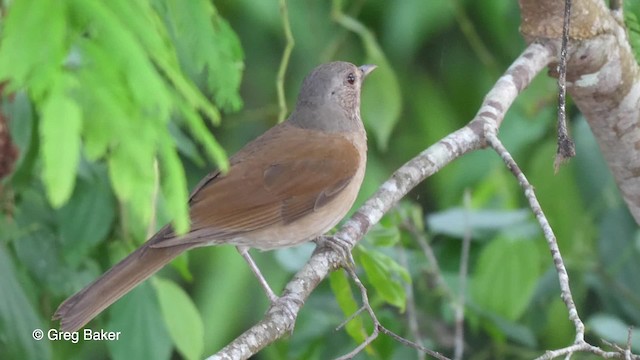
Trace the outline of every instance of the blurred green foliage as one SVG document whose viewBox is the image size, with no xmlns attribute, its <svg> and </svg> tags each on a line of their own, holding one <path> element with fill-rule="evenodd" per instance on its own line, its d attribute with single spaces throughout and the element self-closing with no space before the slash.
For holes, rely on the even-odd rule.
<svg viewBox="0 0 640 360">
<path fill-rule="evenodd" d="M 3 12 L 0 48 L 0 79 L 8 80 L 1 99 L 13 140 L 21 152 L 14 172 L 0 183 L 0 359 L 114 358 L 201 358 L 218 350 L 261 317 L 269 305 L 255 279 L 232 247 L 203 248 L 180 257 L 153 279 L 137 288 L 88 325 L 90 329 L 122 331 L 119 342 L 32 340 L 32 330 L 58 328 L 49 318 L 61 301 L 98 276 L 144 240 L 149 232 L 172 220 L 184 230 L 187 192 L 212 168 L 225 166 L 225 153 L 232 153 L 277 122 L 276 76 L 284 44 L 278 1 L 222 0 L 211 3 L 205 0 L 66 1 L 14 0 Z M 514 178 L 491 150 L 466 154 L 419 186 L 372 230 L 354 252 L 357 267 L 379 319 L 392 331 L 446 354 L 451 354 L 454 322 L 452 305 L 458 300 L 461 241 L 467 228 L 472 235 L 466 296 L 465 359 L 526 359 L 573 341 L 573 329 L 559 295 L 558 282 L 546 244 Z M 345 0 L 341 1 L 289 1 L 288 8 L 295 44 L 285 79 L 286 101 L 291 110 L 303 76 L 319 63 L 342 59 L 358 64 L 373 62 L 380 66 L 365 83 L 361 110 L 370 136 L 369 164 L 358 204 L 365 200 L 401 164 L 472 118 L 487 90 L 525 46 L 518 32 L 518 7 L 514 1 Z M 577 306 L 588 327 L 589 340 L 625 341 L 627 325 L 640 325 L 640 233 L 623 202 L 588 127 L 575 108 L 569 110 L 578 156 L 553 175 L 556 85 L 542 73 L 515 102 L 499 134 L 534 186 L 557 237 L 568 269 Z M 371 321 L 363 314 L 335 331 L 360 305 L 360 293 L 342 270 L 320 285 L 300 313 L 293 336 L 269 346 L 256 359 L 326 359 L 349 352 L 371 332 Z M 277 292 L 312 252 L 312 244 L 255 255 L 256 260 Z M 416 357 L 415 351 L 382 336 L 356 358 L 401 359 Z M 415 234 L 427 240 L 437 257 L 444 284 L 439 284 Z M 625 2 L 631 32 L 637 32 L 638 0 Z M 461 208 L 464 189 L 472 193 L 471 209 Z M 410 330 L 409 316 L 418 322 L 420 338 Z M 640 350 L 635 333 L 634 351 Z"/>
</svg>

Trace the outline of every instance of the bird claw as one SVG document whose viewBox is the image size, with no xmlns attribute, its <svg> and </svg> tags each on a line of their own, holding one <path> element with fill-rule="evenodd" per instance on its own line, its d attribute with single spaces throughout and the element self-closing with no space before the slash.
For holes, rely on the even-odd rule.
<svg viewBox="0 0 640 360">
<path fill-rule="evenodd" d="M 339 237 L 323 235 L 314 240 L 317 246 L 315 251 L 319 252 L 323 251 L 332 250 L 337 253 L 341 260 L 341 266 L 350 269 L 355 269 L 355 262 L 352 255 L 351 250 L 351 244 L 344 240 Z"/>
</svg>

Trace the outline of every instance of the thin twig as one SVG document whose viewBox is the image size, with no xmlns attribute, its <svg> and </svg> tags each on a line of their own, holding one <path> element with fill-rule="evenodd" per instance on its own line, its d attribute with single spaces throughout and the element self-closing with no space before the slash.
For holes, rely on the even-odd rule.
<svg viewBox="0 0 640 360">
<path fill-rule="evenodd" d="M 349 45 L 348 41 L 348 36 L 350 32 L 348 29 L 343 27 L 340 30 L 338 34 L 334 36 L 332 41 L 328 44 L 322 52 L 320 58 L 323 59 L 333 59 L 336 55 L 341 47 L 345 44 Z M 366 2 L 366 0 L 351 1 L 351 7 L 346 12 L 350 17 L 357 18 Z M 336 11 L 335 6 L 342 8 L 341 2 L 337 2 L 334 0 L 332 7 L 332 12 Z"/>
<path fill-rule="evenodd" d="M 455 17 L 461 30 L 467 41 L 485 68 L 491 70 L 492 74 L 499 75 L 499 68 L 495 58 L 482 39 L 470 18 L 467 14 L 463 5 L 460 0 L 455 0 L 450 2 L 453 7 Z"/>
<path fill-rule="evenodd" d="M 286 43 L 277 75 L 276 87 L 277 93 L 279 110 L 278 119 L 278 124 L 284 121 L 286 117 L 288 109 L 287 108 L 284 90 L 284 81 L 291 53 L 295 43 L 291 30 L 288 12 L 288 8 L 286 0 L 280 0 L 279 3 L 282 22 Z"/>
<path fill-rule="evenodd" d="M 569 314 L 569 318 L 574 324 L 576 335 L 575 340 L 573 345 L 560 349 L 549 351 L 535 360 L 549 360 L 565 354 L 568 358 L 572 354 L 578 352 L 587 352 L 595 354 L 604 358 L 636 359 L 640 359 L 640 357 L 635 355 L 627 355 L 625 350 L 619 349 L 615 352 L 607 352 L 599 348 L 588 343 L 584 340 L 585 330 L 584 324 L 579 316 L 571 291 L 569 283 L 569 278 L 557 242 L 557 240 L 549 223 L 540 206 L 532 186 L 527 179 L 511 155 L 501 142 L 497 136 L 494 128 L 488 128 L 486 135 L 487 142 L 499 155 L 517 179 L 519 184 L 522 188 L 532 210 L 541 227 L 548 244 L 560 283 L 561 297 L 567 307 Z"/>
<path fill-rule="evenodd" d="M 373 342 L 377 338 L 379 334 L 379 330 L 378 325 L 380 324 L 375 313 L 370 305 L 367 293 L 366 287 L 364 286 L 352 267 L 345 267 L 345 269 L 349 274 L 352 278 L 356 285 L 360 289 L 363 304 L 362 309 L 366 310 L 374 323 L 374 327 L 372 333 L 360 344 L 354 349 L 350 352 L 340 357 L 336 358 L 336 360 L 344 360 L 351 359 L 360 352 L 367 346 Z M 362 313 L 362 310 L 357 311 Z"/>
<path fill-rule="evenodd" d="M 625 349 L 624 348 L 625 360 L 631 360 L 632 358 L 632 349 L 631 351 L 632 344 L 633 326 L 628 327 L 627 345 Z"/>
<path fill-rule="evenodd" d="M 562 163 L 575 156 L 575 146 L 568 133 L 566 121 L 566 85 L 567 51 L 569 36 L 571 5 L 571 0 L 565 0 L 565 5 L 563 29 L 562 41 L 560 59 L 558 67 L 559 76 L 558 77 L 558 139 L 558 146 L 554 166 L 556 173 Z"/>
<path fill-rule="evenodd" d="M 423 345 L 423 341 L 418 322 L 418 317 L 413 289 L 413 284 L 410 282 L 406 282 L 404 286 L 406 295 L 406 316 L 411 334 L 412 334 L 417 344 Z M 409 265 L 405 249 L 401 247 L 398 250 L 400 263 L 403 267 L 408 269 Z M 421 351 L 417 351 L 417 356 L 419 360 L 425 360 L 425 354 Z"/>
<path fill-rule="evenodd" d="M 620 350 L 613 352 L 609 351 L 605 351 L 598 347 L 592 345 L 583 341 L 560 349 L 547 351 L 546 350 L 545 354 L 535 359 L 536 360 L 550 360 L 562 356 L 569 356 L 572 354 L 580 352 L 591 353 L 606 359 L 627 359 L 636 360 L 640 359 L 640 356 L 631 354 L 627 356 L 624 350 Z"/>
<path fill-rule="evenodd" d="M 456 302 L 455 317 L 454 360 L 461 360 L 464 352 L 464 314 L 466 298 L 466 288 L 468 269 L 468 262 L 471 237 L 470 215 L 471 207 L 471 196 L 468 188 L 464 193 L 464 223 L 464 234 L 462 246 L 461 255 L 459 274 L 459 285 L 458 298 Z"/>
<path fill-rule="evenodd" d="M 348 317 L 341 323 L 337 326 L 335 330 L 338 331 L 342 329 L 347 324 L 363 312 L 365 309 L 364 307 L 360 307 L 360 308 L 353 313 L 353 314 Z"/>
<path fill-rule="evenodd" d="M 353 269 L 349 267 L 345 267 L 345 269 L 352 278 L 359 289 L 361 293 L 363 305 L 361 309 L 366 310 L 374 324 L 372 333 L 360 344 L 355 349 L 344 355 L 335 359 L 338 360 L 346 360 L 351 359 L 354 357 L 375 340 L 381 332 L 389 336 L 406 346 L 414 348 L 440 360 L 450 360 L 450 359 L 435 351 L 429 349 L 421 345 L 406 339 L 385 328 L 380 322 L 370 304 L 367 293 L 367 290 Z M 362 313 L 362 310 L 357 311 Z"/>
<path fill-rule="evenodd" d="M 389 336 L 395 340 L 405 345 L 416 349 L 425 353 L 430 356 L 440 360 L 451 360 L 443 355 L 439 353 L 429 349 L 419 344 L 410 341 L 396 334 L 390 330 L 379 324 L 379 331 L 384 334 Z"/>
<path fill-rule="evenodd" d="M 442 275 L 438 260 L 431 246 L 423 233 L 416 228 L 412 223 L 406 222 L 402 224 L 403 228 L 410 232 L 421 248 L 427 260 L 427 270 L 426 268 L 427 275 L 435 280 L 437 290 L 442 292 L 442 293 L 447 299 L 451 300 L 450 305 L 455 298 L 454 294 L 444 279 Z"/>
<path fill-rule="evenodd" d="M 584 343 L 584 338 L 585 326 L 578 314 L 569 284 L 569 277 L 560 252 L 555 235 L 538 201 L 532 186 L 511 155 L 498 138 L 495 132 L 489 131 L 486 135 L 487 142 L 499 155 L 516 178 L 519 184 L 522 188 L 532 210 L 542 229 L 544 235 L 549 247 L 559 280 L 561 292 L 561 297 L 567 307 L 569 314 L 569 318 L 574 324 L 576 332 L 575 344 Z"/>
</svg>

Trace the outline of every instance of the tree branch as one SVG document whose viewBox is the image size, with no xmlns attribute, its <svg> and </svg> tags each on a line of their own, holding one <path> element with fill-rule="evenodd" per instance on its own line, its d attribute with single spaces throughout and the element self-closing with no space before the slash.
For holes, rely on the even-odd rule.
<svg viewBox="0 0 640 360">
<path fill-rule="evenodd" d="M 340 229 L 334 236 L 351 249 L 392 207 L 412 189 L 425 179 L 432 175 L 457 158 L 471 151 L 483 148 L 485 144 L 485 133 L 489 130 L 496 132 L 509 108 L 519 93 L 523 91 L 531 81 L 553 58 L 553 49 L 538 43 L 533 43 L 517 58 L 486 96 L 476 116 L 468 125 L 448 135 L 422 152 L 398 169 L 378 190 Z M 315 288 L 328 274 L 342 263 L 343 259 L 333 250 L 315 251 L 309 260 L 286 286 L 282 296 L 267 312 L 265 317 L 209 359 L 246 359 L 293 330 L 295 320 L 299 311 L 308 297 Z"/>
</svg>

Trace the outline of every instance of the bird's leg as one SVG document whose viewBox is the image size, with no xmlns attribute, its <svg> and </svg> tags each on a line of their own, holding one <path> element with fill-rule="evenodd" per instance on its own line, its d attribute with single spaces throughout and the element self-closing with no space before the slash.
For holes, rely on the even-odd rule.
<svg viewBox="0 0 640 360">
<path fill-rule="evenodd" d="M 251 270 L 255 275 L 270 301 L 272 305 L 278 298 L 272 290 L 265 279 L 260 270 L 257 266 L 249 253 L 249 248 L 242 246 L 237 246 L 236 248 L 240 254 L 248 264 Z"/>
</svg>

